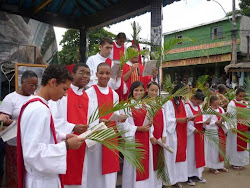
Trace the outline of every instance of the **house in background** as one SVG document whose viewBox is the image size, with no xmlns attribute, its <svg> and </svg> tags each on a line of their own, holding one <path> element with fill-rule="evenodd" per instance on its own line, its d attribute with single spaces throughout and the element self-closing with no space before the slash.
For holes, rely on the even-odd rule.
<svg viewBox="0 0 250 188">
<path fill-rule="evenodd" d="M 169 53 L 165 55 L 162 67 L 163 81 L 165 76 L 170 74 L 172 81 L 182 81 L 187 84 L 195 84 L 195 80 L 202 75 L 210 75 L 210 84 L 223 83 L 228 79 L 231 79 L 231 73 L 234 67 L 227 67 L 228 73 L 225 72 L 225 66 L 227 66 L 231 63 L 232 57 L 232 28 L 231 17 L 225 17 L 225 18 L 211 22 L 188 28 L 170 32 L 164 34 L 164 41 L 174 38 L 183 38 L 187 37 L 196 39 L 196 42 L 187 41 L 177 44 Z M 245 16 L 236 16 L 237 42 L 237 59 L 239 63 L 246 62 L 249 66 L 250 49 L 249 48 L 250 43 L 249 39 L 250 35 L 250 18 Z M 245 70 L 240 68 L 237 75 L 240 81 L 246 76 L 250 76 L 250 66 L 246 73 L 240 73 Z"/>
</svg>

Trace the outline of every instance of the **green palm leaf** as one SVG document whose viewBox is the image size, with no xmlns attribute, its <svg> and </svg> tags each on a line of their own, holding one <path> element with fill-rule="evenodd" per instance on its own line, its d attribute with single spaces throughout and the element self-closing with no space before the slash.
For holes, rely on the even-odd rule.
<svg viewBox="0 0 250 188">
<path fill-rule="evenodd" d="M 133 167 L 137 169 L 141 172 L 143 173 L 144 172 L 144 168 L 141 162 L 142 158 L 143 160 L 145 153 L 144 149 L 139 148 L 143 145 L 133 140 L 129 137 L 123 137 L 121 136 L 127 132 L 125 131 L 116 131 L 116 127 L 109 127 L 109 128 L 94 132 L 90 135 L 89 134 L 88 139 L 95 141 L 105 146 L 109 149 L 117 154 L 116 151 L 117 151 L 121 152 L 126 159 Z"/>
</svg>

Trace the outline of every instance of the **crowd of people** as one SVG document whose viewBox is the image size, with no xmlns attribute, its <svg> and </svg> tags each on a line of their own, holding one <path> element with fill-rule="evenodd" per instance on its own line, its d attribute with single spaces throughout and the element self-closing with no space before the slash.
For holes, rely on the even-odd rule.
<svg viewBox="0 0 250 188">
<path fill-rule="evenodd" d="M 115 78 L 111 78 L 111 69 L 113 65 L 113 61 L 118 59 L 124 53 L 126 37 L 125 33 L 118 33 L 115 42 L 108 38 L 100 39 L 100 52 L 93 56 L 89 57 L 86 63 L 80 63 L 75 65 L 71 74 L 63 65 L 49 65 L 43 74 L 40 88 L 33 94 L 38 87 L 38 80 L 36 74 L 31 71 L 25 71 L 21 77 L 21 89 L 6 96 L 0 107 L 0 120 L 4 122 L 5 127 L 11 124 L 13 120 L 18 120 L 17 131 L 17 137 L 6 144 L 6 188 L 20 187 L 33 188 L 58 188 L 62 187 L 69 188 L 115 188 L 117 183 L 117 174 L 120 170 L 120 160 L 118 151 L 112 151 L 99 143 L 89 148 L 85 145 L 88 139 L 76 137 L 101 122 L 109 123 L 109 126 L 116 126 L 125 132 L 123 136 L 140 143 L 144 153 L 142 161 L 144 172 L 135 169 L 124 157 L 122 172 L 122 188 L 161 188 L 165 186 L 173 186 L 182 187 L 181 181 L 193 187 L 196 182 L 203 183 L 207 182 L 202 175 L 204 167 L 208 167 L 211 173 L 217 174 L 229 171 L 224 166 L 224 160 L 226 156 L 235 170 L 242 170 L 249 162 L 249 144 L 243 139 L 239 139 L 239 134 L 236 130 L 247 132 L 249 127 L 238 122 L 236 117 L 230 125 L 224 122 L 221 116 L 213 114 L 201 114 L 202 103 L 207 96 L 200 90 L 195 91 L 190 99 L 186 102 L 182 96 L 175 96 L 162 105 L 153 118 L 148 118 L 149 106 L 140 102 L 144 96 L 155 100 L 160 93 L 160 86 L 155 80 L 158 73 L 157 69 L 153 70 L 151 76 L 142 76 L 144 66 L 138 62 L 138 56 L 131 58 L 122 69 L 118 71 Z M 208 98 L 208 105 L 217 113 L 222 114 L 226 111 L 237 114 L 236 107 L 246 108 L 244 99 L 246 94 L 245 89 L 239 88 L 236 92 L 236 98 L 224 106 L 220 95 L 224 95 L 220 87 Z M 128 115 L 127 119 L 109 122 L 112 113 L 101 117 L 88 125 L 91 115 L 106 105 L 111 107 L 121 100 L 131 99 L 131 103 L 137 104 L 129 109 L 113 112 Z M 213 137 L 218 139 L 219 144 L 212 145 L 205 141 L 204 131 L 213 133 Z M 163 181 L 158 175 L 158 169 L 167 166 L 168 181 Z M 173 153 L 163 149 L 159 144 L 159 140 L 173 149 Z M 183 85 L 178 83 L 173 90 L 172 94 L 176 93 Z M 163 162 L 159 166 L 160 156 L 161 151 L 163 155 Z M 3 165 L 0 170 L 3 176 Z M 133 48 L 137 50 L 137 46 L 130 46 Z"/>
</svg>

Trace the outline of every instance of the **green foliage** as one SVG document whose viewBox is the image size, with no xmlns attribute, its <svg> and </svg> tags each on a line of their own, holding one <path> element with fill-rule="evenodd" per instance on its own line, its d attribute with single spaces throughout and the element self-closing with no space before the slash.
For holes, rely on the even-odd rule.
<svg viewBox="0 0 250 188">
<path fill-rule="evenodd" d="M 171 77 L 169 74 L 165 76 L 165 79 L 163 83 L 163 89 L 167 91 L 168 93 L 172 93 L 173 88 L 174 90 L 175 84 L 171 81 Z"/>
<path fill-rule="evenodd" d="M 225 95 L 229 101 L 233 100 L 235 98 L 235 94 L 236 95 L 234 90 L 232 89 L 228 89 L 226 94 Z"/>
<path fill-rule="evenodd" d="M 116 131 L 116 127 L 108 127 L 110 128 L 100 130 L 95 132 L 88 136 L 88 139 L 95 141 L 105 146 L 109 149 L 114 152 L 119 156 L 120 155 L 115 152 L 117 151 L 121 152 L 125 158 L 133 167 L 137 169 L 141 172 L 144 172 L 144 168 L 141 162 L 142 159 L 144 158 L 145 152 L 142 148 L 141 150 L 142 145 L 139 143 L 128 137 L 122 137 L 122 135 L 127 132 L 125 131 Z"/>
<path fill-rule="evenodd" d="M 126 63 L 128 61 L 132 58 L 137 56 L 140 55 L 145 55 L 150 52 L 147 51 L 149 50 L 145 50 L 137 51 L 136 49 L 132 48 L 127 48 L 124 54 L 121 55 L 120 60 L 121 64 L 120 62 L 121 70 Z"/>
<path fill-rule="evenodd" d="M 209 77 L 209 75 L 202 75 L 204 76 L 200 76 L 197 80 L 196 83 L 196 87 L 199 89 L 203 90 L 206 82 L 207 82 L 207 81 Z"/>
<path fill-rule="evenodd" d="M 139 24 L 140 23 L 136 23 L 135 21 L 132 23 L 131 24 L 133 32 L 134 33 L 130 36 L 132 36 L 132 40 L 133 40 L 135 44 L 138 44 L 140 39 L 139 34 L 141 32 L 142 28 Z"/>
<path fill-rule="evenodd" d="M 153 52 L 151 52 L 151 57 L 153 60 L 157 60 L 157 67 L 159 68 L 161 66 L 162 62 L 163 59 L 165 54 L 166 54 L 171 50 L 179 43 L 187 41 L 196 42 L 196 40 L 191 38 L 186 37 L 184 38 L 173 38 L 166 42 L 165 41 L 162 48 L 161 46 L 157 48 L 157 51 Z"/>
<path fill-rule="evenodd" d="M 68 29 L 63 36 L 63 38 L 60 42 L 60 45 L 62 45 L 62 49 L 59 53 L 59 62 L 66 65 L 70 64 L 74 64 L 78 62 L 80 57 L 79 51 L 80 43 L 80 34 L 79 30 L 76 30 Z M 104 37 L 108 37 L 113 38 L 116 36 L 113 33 L 109 32 L 102 28 L 101 29 L 97 29 L 90 32 L 89 35 L 89 49 L 88 56 L 90 56 L 96 54 L 99 50 L 99 40 Z"/>
<path fill-rule="evenodd" d="M 241 10 L 241 14 L 248 16 L 250 16 L 250 0 L 241 0 L 239 4 Z"/>
</svg>

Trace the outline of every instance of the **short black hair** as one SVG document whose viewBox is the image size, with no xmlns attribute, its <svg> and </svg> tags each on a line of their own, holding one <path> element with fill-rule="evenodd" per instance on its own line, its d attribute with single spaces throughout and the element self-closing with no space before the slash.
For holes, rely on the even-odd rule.
<svg viewBox="0 0 250 188">
<path fill-rule="evenodd" d="M 74 66 L 74 67 L 72 72 L 75 73 L 76 73 L 76 72 L 80 66 L 81 67 L 89 68 L 87 64 L 85 63 L 81 63 L 81 62 L 77 64 Z"/>
<path fill-rule="evenodd" d="M 211 104 L 215 101 L 219 100 L 219 99 L 216 95 L 212 95 L 209 100 L 209 104 Z"/>
<path fill-rule="evenodd" d="M 246 92 L 244 88 L 239 87 L 236 91 L 236 96 L 242 92 L 246 93 L 244 92 Z"/>
<path fill-rule="evenodd" d="M 30 70 L 25 70 L 27 71 L 24 71 L 21 77 L 21 83 L 22 83 L 28 79 L 34 77 L 38 78 L 37 74 L 34 72 Z"/>
<path fill-rule="evenodd" d="M 145 87 L 143 83 L 139 81 L 134 81 L 136 82 L 133 82 L 130 88 L 129 94 L 128 97 L 129 98 L 133 97 L 133 92 L 137 87 L 142 86 L 145 90 Z"/>
<path fill-rule="evenodd" d="M 224 90 L 225 88 L 226 90 L 226 86 L 223 84 L 219 84 L 217 87 L 219 93 L 223 92 Z"/>
<path fill-rule="evenodd" d="M 148 83 L 147 88 L 150 88 L 151 85 L 156 85 L 160 90 L 160 87 L 158 83 L 154 81 L 152 81 Z"/>
<path fill-rule="evenodd" d="M 42 77 L 41 84 L 42 86 L 46 86 L 48 83 L 48 81 L 54 78 L 55 79 L 57 84 L 66 83 L 66 81 L 73 81 L 73 78 L 69 72 L 66 68 L 65 66 L 59 64 L 55 64 L 53 65 L 49 65 L 45 70 Z"/>
<path fill-rule="evenodd" d="M 205 97 L 205 96 L 202 91 L 203 90 L 197 89 L 196 93 L 192 96 L 197 100 L 201 100 L 204 101 Z"/>
<path fill-rule="evenodd" d="M 122 32 L 120 32 L 120 34 L 119 32 L 115 38 L 116 40 L 121 39 L 125 39 L 126 41 L 126 34 Z"/>
<path fill-rule="evenodd" d="M 113 42 L 111 38 L 107 37 L 103 37 L 100 41 L 99 45 L 100 44 L 102 46 L 106 44 L 106 43 L 111 44 L 113 44 Z"/>
<path fill-rule="evenodd" d="M 100 63 L 97 67 L 97 73 L 99 69 L 99 67 L 103 66 L 107 66 L 110 67 L 110 65 L 104 62 Z"/>
</svg>

